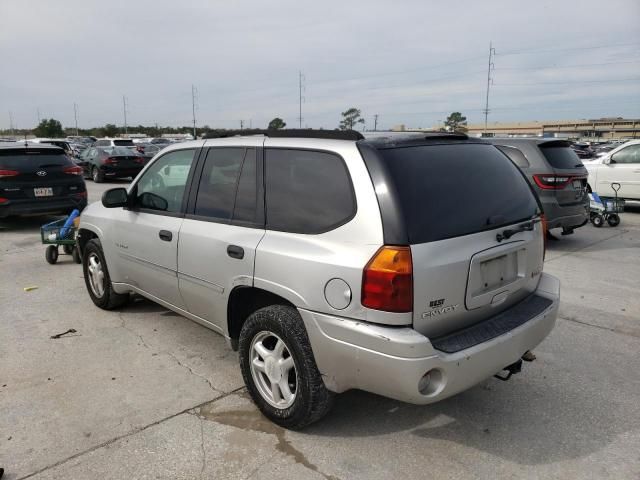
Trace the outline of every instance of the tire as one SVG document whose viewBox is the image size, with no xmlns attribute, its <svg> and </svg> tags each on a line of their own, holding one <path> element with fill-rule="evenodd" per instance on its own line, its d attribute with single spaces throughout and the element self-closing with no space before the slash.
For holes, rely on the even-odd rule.
<svg viewBox="0 0 640 480">
<path fill-rule="evenodd" d="M 63 244 L 63 250 L 66 255 L 72 254 L 74 248 L 73 245 L 69 245 L 65 244 L 64 246 Z"/>
<path fill-rule="evenodd" d="M 615 227 L 619 225 L 620 223 L 620 219 L 619 215 L 615 214 L 610 214 L 607 219 L 608 224 L 612 227 Z"/>
<path fill-rule="evenodd" d="M 104 180 L 104 176 L 96 166 L 93 166 L 91 172 L 92 178 L 95 184 L 96 183 L 102 183 Z"/>
<path fill-rule="evenodd" d="M 591 218 L 591 220 L 592 224 L 596 227 L 599 228 L 603 226 L 604 220 L 602 216 L 600 215 L 596 215 Z"/>
<path fill-rule="evenodd" d="M 107 266 L 99 239 L 92 239 L 85 245 L 82 262 L 83 266 L 83 273 L 87 290 L 94 304 L 102 309 L 111 310 L 119 307 L 126 303 L 129 298 L 129 294 L 118 294 L 113 289 Z"/>
<path fill-rule="evenodd" d="M 327 414 L 332 407 L 334 394 L 326 388 L 316 364 L 306 330 L 297 310 L 290 306 L 274 305 L 255 311 L 246 321 L 241 330 L 239 341 L 240 366 L 245 384 L 253 400 L 264 415 L 276 424 L 289 429 L 299 429 L 319 420 Z M 288 399 L 285 391 L 278 386 L 279 398 L 270 393 L 269 386 L 275 383 L 274 379 L 279 378 L 278 385 L 282 384 L 285 375 L 284 387 L 293 396 Z M 292 366 L 287 370 L 280 367 L 281 362 L 293 359 Z M 280 349 L 281 353 L 278 357 L 278 341 L 283 342 L 284 347 Z M 264 356 L 260 355 L 259 351 L 274 352 Z M 268 356 L 275 360 L 267 360 Z"/>
<path fill-rule="evenodd" d="M 81 264 L 82 263 L 82 259 L 80 255 L 79 250 L 77 247 L 74 247 L 71 254 L 72 256 L 73 261 L 77 264 Z"/>
<path fill-rule="evenodd" d="M 59 255 L 58 248 L 56 245 L 49 245 L 46 249 L 45 253 L 45 257 L 47 262 L 52 265 L 56 263 Z"/>
</svg>

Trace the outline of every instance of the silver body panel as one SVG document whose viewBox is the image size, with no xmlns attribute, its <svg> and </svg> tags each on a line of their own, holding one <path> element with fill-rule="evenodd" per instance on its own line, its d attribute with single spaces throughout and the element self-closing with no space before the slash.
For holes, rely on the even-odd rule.
<svg viewBox="0 0 640 480">
<path fill-rule="evenodd" d="M 358 209 L 350 222 L 322 234 L 296 234 L 174 216 L 141 213 L 120 208 L 108 209 L 96 202 L 82 213 L 80 229 L 88 230 L 100 239 L 115 291 L 119 293 L 130 291 L 144 296 L 229 338 L 228 301 L 234 287 L 253 286 L 284 298 L 298 308 L 310 338 L 314 355 L 327 387 L 336 392 L 359 388 L 413 403 L 430 403 L 465 389 L 518 360 L 525 351 L 537 345 L 549 333 L 556 319 L 559 297 L 558 281 L 542 272 L 543 246 L 539 223 L 533 231 L 518 233 L 502 244 L 495 243 L 498 229 L 446 240 L 411 246 L 414 269 L 414 312 L 391 313 L 364 308 L 360 302 L 363 268 L 384 242 L 381 213 L 369 173 L 355 142 L 335 140 L 250 137 L 230 138 L 183 143 L 167 147 L 144 168 L 137 180 L 158 157 L 177 149 L 223 146 L 310 149 L 334 152 L 344 160 L 352 182 Z M 505 311 L 533 292 L 553 299 L 551 307 L 514 330 L 457 354 L 446 355 L 433 349 L 428 338 L 459 329 Z M 417 382 L 432 367 L 445 372 L 442 390 L 425 396 L 418 391 Z M 498 268 L 510 272 L 507 281 L 483 287 L 487 268 L 493 258 L 512 258 Z M 432 299 L 446 299 L 444 305 L 460 305 L 456 310 L 437 316 L 424 316 Z M 337 279 L 344 296 L 339 303 L 329 301 L 326 291 Z M 227 255 L 228 245 L 242 246 L 245 256 L 240 260 Z M 173 239 L 170 243 L 157 238 L 159 229 L 172 231 Z"/>
</svg>

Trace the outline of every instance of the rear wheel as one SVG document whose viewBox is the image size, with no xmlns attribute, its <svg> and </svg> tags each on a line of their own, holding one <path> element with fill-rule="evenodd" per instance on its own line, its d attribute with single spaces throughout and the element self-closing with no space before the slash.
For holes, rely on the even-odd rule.
<svg viewBox="0 0 640 480">
<path fill-rule="evenodd" d="M 318 370 L 304 325 L 297 311 L 293 307 L 277 305 L 260 309 L 252 314 L 243 325 L 240 335 L 239 343 L 240 365 L 245 383 L 254 401 L 263 414 L 272 421 L 286 428 L 299 429 L 321 419 L 331 409 L 334 394 L 327 390 Z"/>
<path fill-rule="evenodd" d="M 50 245 L 46 248 L 45 255 L 46 261 L 50 264 L 54 264 L 57 262 L 59 254 L 57 245 Z"/>
<path fill-rule="evenodd" d="M 93 166 L 92 169 L 92 178 L 95 183 L 102 183 L 104 180 L 104 175 L 102 174 L 97 166 Z"/>
<path fill-rule="evenodd" d="M 86 244 L 83 254 L 83 272 L 86 286 L 89 294 L 94 304 L 100 308 L 110 310 L 118 307 L 124 304 L 129 299 L 129 294 L 119 294 L 114 291 L 102 250 L 100 241 L 97 239 L 92 239 Z"/>
<path fill-rule="evenodd" d="M 618 226 L 620 223 L 620 219 L 619 215 L 615 214 L 610 214 L 607 219 L 608 224 L 612 227 Z"/>
</svg>

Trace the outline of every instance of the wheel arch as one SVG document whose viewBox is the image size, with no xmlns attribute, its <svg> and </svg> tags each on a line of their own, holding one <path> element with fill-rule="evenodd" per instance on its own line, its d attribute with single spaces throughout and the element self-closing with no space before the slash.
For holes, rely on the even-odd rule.
<svg viewBox="0 0 640 480">
<path fill-rule="evenodd" d="M 270 291 L 256 287 L 242 286 L 237 286 L 230 293 L 227 305 L 227 333 L 233 350 L 238 350 L 238 342 L 241 330 L 244 323 L 250 315 L 261 308 L 273 305 L 281 305 L 290 306 L 296 309 L 295 305 L 283 297 Z"/>
</svg>

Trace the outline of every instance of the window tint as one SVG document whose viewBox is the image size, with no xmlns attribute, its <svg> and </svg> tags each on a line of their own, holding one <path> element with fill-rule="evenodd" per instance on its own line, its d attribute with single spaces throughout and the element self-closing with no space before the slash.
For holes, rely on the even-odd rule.
<svg viewBox="0 0 640 480">
<path fill-rule="evenodd" d="M 353 190 L 347 169 L 342 159 L 334 154 L 312 151 L 277 149 L 267 149 L 265 155 L 266 195 L 266 221 L 268 229 L 300 233 L 320 233 L 336 227 L 345 222 L 355 214 L 356 208 Z"/>
<path fill-rule="evenodd" d="M 137 184 L 136 201 L 136 207 L 152 209 L 175 213 L 180 211 L 188 177 L 194 154 L 194 149 L 188 149 L 169 152 L 155 161 L 143 175 Z"/>
<path fill-rule="evenodd" d="M 529 218 L 538 212 L 537 202 L 525 178 L 513 164 L 491 145 L 475 144 L 451 144 L 447 145 L 419 146 L 384 149 L 379 150 L 388 168 L 398 196 L 401 210 L 411 244 L 417 244 L 471 234 L 495 228 Z"/>
<path fill-rule="evenodd" d="M 582 167 L 583 165 L 580 159 L 574 151 L 570 148 L 568 143 L 564 142 L 554 142 L 550 143 L 545 143 L 538 145 L 541 151 L 553 169 L 572 169 Z"/>
<path fill-rule="evenodd" d="M 246 149 L 242 148 L 212 148 L 208 151 L 198 189 L 195 206 L 195 215 L 205 216 L 214 218 L 230 220 L 233 212 L 238 178 L 245 157 Z"/>
<path fill-rule="evenodd" d="M 113 143 L 116 146 L 134 146 L 134 145 L 133 141 L 129 139 L 130 140 L 114 140 Z"/>
<path fill-rule="evenodd" d="M 611 159 L 616 163 L 640 163 L 640 145 L 632 145 L 623 149 L 612 155 Z"/>
<path fill-rule="evenodd" d="M 248 148 L 243 165 L 238 185 L 233 216 L 234 220 L 246 222 L 255 222 L 258 220 L 257 215 L 257 195 L 258 187 L 257 182 L 256 151 Z"/>
<path fill-rule="evenodd" d="M 518 167 L 523 168 L 528 168 L 530 165 L 528 161 L 522 152 L 518 149 L 513 147 L 505 146 L 496 146 L 499 150 L 506 154 Z"/>
<path fill-rule="evenodd" d="M 108 141 L 100 140 L 96 142 L 95 142 L 94 146 L 98 147 L 100 146 L 104 146 L 109 144 Z"/>
</svg>

